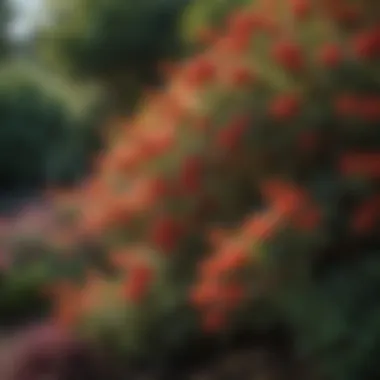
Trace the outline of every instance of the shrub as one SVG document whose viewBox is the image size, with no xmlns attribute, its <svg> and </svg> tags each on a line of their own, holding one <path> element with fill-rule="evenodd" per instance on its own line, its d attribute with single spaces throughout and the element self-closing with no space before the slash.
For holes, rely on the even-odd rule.
<svg viewBox="0 0 380 380">
<path fill-rule="evenodd" d="M 91 139 L 84 134 L 95 136 L 92 125 L 87 127 L 90 102 L 81 89 L 70 88 L 70 84 L 59 80 L 50 73 L 43 73 L 42 69 L 30 63 L 25 63 L 10 61 L 3 66 L 0 73 L 0 145 L 0 180 L 2 189 L 10 190 L 41 187 L 67 179 L 71 180 L 79 177 L 84 174 L 86 161 L 91 151 L 86 145 Z M 79 99 L 78 94 L 82 95 L 83 99 Z"/>
<path fill-rule="evenodd" d="M 242 328 L 259 329 L 280 321 L 293 329 L 299 355 L 316 355 L 322 362 L 321 366 L 331 378 L 348 378 L 323 359 L 323 352 L 334 347 L 342 357 L 348 352 L 338 344 L 350 335 L 339 329 L 341 318 L 334 313 L 335 304 L 327 295 L 315 271 L 330 252 L 361 256 L 364 243 L 373 250 L 378 247 L 379 199 L 379 102 L 378 63 L 380 51 L 380 36 L 371 2 L 332 1 L 314 2 L 304 0 L 263 7 L 270 2 L 255 2 L 230 14 L 223 29 L 205 52 L 183 63 L 175 73 L 164 91 L 150 95 L 139 113 L 122 128 L 98 162 L 97 173 L 71 195 L 57 198 L 57 207 L 77 213 L 76 232 L 105 245 L 109 263 L 117 273 L 110 276 L 90 269 L 82 282 L 57 283 L 54 294 L 57 306 L 54 310 L 57 321 L 67 326 L 82 326 L 80 331 L 129 355 L 148 353 L 159 355 L 178 348 L 192 336 L 205 333 L 227 336 Z"/>
</svg>

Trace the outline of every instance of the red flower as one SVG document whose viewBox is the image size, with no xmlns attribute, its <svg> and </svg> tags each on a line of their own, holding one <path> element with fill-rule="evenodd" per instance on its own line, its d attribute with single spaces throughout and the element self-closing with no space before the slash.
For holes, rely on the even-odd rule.
<svg viewBox="0 0 380 380">
<path fill-rule="evenodd" d="M 157 219 L 154 223 L 151 230 L 151 240 L 153 244 L 164 252 L 167 253 L 174 249 L 182 233 L 182 228 L 179 222 L 169 217 L 162 216 Z"/>
<path fill-rule="evenodd" d="M 250 42 L 248 38 L 237 38 L 229 35 L 224 37 L 219 40 L 216 46 L 219 51 L 223 53 L 241 54 L 242 53 L 249 47 L 249 42 Z"/>
<path fill-rule="evenodd" d="M 202 278 L 210 279 L 214 279 L 218 277 L 221 273 L 220 264 L 218 260 L 217 261 L 218 257 L 212 257 L 200 262 L 199 265 L 199 271 Z"/>
<path fill-rule="evenodd" d="M 202 44 L 207 45 L 212 43 L 216 41 L 217 35 L 216 31 L 208 28 L 202 28 L 199 32 L 197 37 L 199 42 Z"/>
<path fill-rule="evenodd" d="M 187 71 L 186 72 L 186 80 L 192 85 L 202 85 L 206 83 L 211 81 L 214 77 L 216 72 L 216 68 L 214 63 L 209 59 L 205 57 L 200 57 L 195 60 L 191 61 Z"/>
<path fill-rule="evenodd" d="M 276 62 L 289 71 L 296 72 L 300 70 L 304 67 L 304 60 L 300 49 L 298 45 L 291 41 L 282 41 L 277 43 L 276 43 L 273 49 L 273 56 Z"/>
<path fill-rule="evenodd" d="M 179 183 L 180 189 L 186 193 L 195 193 L 199 190 L 201 185 L 202 175 L 203 163 L 201 158 L 197 156 L 192 156 L 185 158 L 180 172 Z"/>
<path fill-rule="evenodd" d="M 146 294 L 152 281 L 153 277 L 153 272 L 152 268 L 142 263 L 137 264 L 131 268 L 131 273 L 124 286 L 124 295 L 127 300 L 134 302 L 139 302 Z"/>
<path fill-rule="evenodd" d="M 310 0 L 291 0 L 290 2 L 293 13 L 297 19 L 302 19 L 310 15 L 311 9 L 311 5 Z"/>
<path fill-rule="evenodd" d="M 328 44 L 324 46 L 323 46 L 319 52 L 319 53 L 318 57 L 320 62 L 325 66 L 331 68 L 333 68 L 337 66 L 341 63 L 343 59 L 343 55 L 341 50 L 339 46 L 337 45 L 332 44 Z"/>
<path fill-rule="evenodd" d="M 293 184 L 280 181 L 272 180 L 274 181 L 267 181 L 262 184 L 261 188 L 263 196 L 272 206 L 274 210 L 278 212 L 281 215 L 288 215 L 293 214 L 299 210 L 306 202 L 309 199 L 302 189 L 298 188 Z"/>
<path fill-rule="evenodd" d="M 256 15 L 248 11 L 239 11 L 232 14 L 228 21 L 229 25 L 228 25 L 231 35 L 235 37 L 235 38 L 239 38 L 248 39 L 259 25 L 259 21 Z"/>
<path fill-rule="evenodd" d="M 207 281 L 196 286 L 190 292 L 190 300 L 192 304 L 198 308 L 201 308 L 209 306 L 219 298 L 221 290 L 219 285 L 214 281 Z"/>
<path fill-rule="evenodd" d="M 380 54 L 380 28 L 373 30 L 362 33 L 356 36 L 353 41 L 353 50 L 355 54 L 358 58 L 366 59 L 370 59 L 374 58 Z"/>
<path fill-rule="evenodd" d="M 243 231 L 245 236 L 250 239 L 252 238 L 267 239 L 271 237 L 274 233 L 277 221 L 268 215 L 264 214 L 262 215 L 256 215 L 252 218 L 248 219 L 243 226 Z"/>
<path fill-rule="evenodd" d="M 164 178 L 156 177 L 158 178 L 153 179 L 151 183 L 151 188 L 153 195 L 154 199 L 158 199 L 167 195 L 170 193 L 170 186 L 167 180 L 163 179 Z"/>
<path fill-rule="evenodd" d="M 230 77 L 230 80 L 232 85 L 240 87 L 252 83 L 254 79 L 254 75 L 252 73 L 248 68 L 242 67 L 237 67 L 232 70 Z"/>
<path fill-rule="evenodd" d="M 224 150 L 230 151 L 236 149 L 239 145 L 248 126 L 249 120 L 246 116 L 240 116 L 233 120 L 228 126 L 221 130 L 217 136 L 217 145 Z"/>
<path fill-rule="evenodd" d="M 250 258 L 247 252 L 247 248 L 240 242 L 236 242 L 238 243 L 226 244 L 218 254 L 217 258 L 218 262 L 218 266 L 221 272 L 229 271 L 233 271 L 240 268 L 249 263 Z"/>
<path fill-rule="evenodd" d="M 299 113 L 300 109 L 300 102 L 298 97 L 292 94 L 285 94 L 279 96 L 275 98 L 270 106 L 270 110 L 269 111 L 272 116 L 276 119 L 282 120 L 294 118 Z"/>
</svg>

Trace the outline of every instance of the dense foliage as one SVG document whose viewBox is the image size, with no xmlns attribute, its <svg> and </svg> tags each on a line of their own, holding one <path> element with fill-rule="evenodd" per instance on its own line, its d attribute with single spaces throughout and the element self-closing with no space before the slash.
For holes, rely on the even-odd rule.
<svg viewBox="0 0 380 380">
<path fill-rule="evenodd" d="M 60 217 L 59 240 L 45 243 L 60 257 L 60 268 L 75 268 L 77 276 L 62 274 L 50 284 L 55 321 L 60 325 L 71 328 L 129 358 L 145 355 L 159 359 L 180 348 L 193 336 L 210 334 L 226 339 L 240 329 L 255 331 L 280 323 L 293 331 L 297 355 L 315 360 L 324 378 L 348 380 L 378 375 L 377 365 L 367 366 L 365 361 L 377 356 L 380 338 L 375 292 L 378 287 L 380 201 L 379 190 L 380 84 L 379 80 L 380 32 L 376 2 L 340 0 L 272 2 L 257 0 L 228 14 L 223 28 L 215 28 L 213 40 L 204 52 L 184 62 L 173 73 L 165 89 L 149 95 L 144 106 L 109 139 L 108 148 L 96 163 L 96 173 L 73 192 L 55 195 L 57 213 Z M 335 262 L 346 262 L 326 271 Z"/>
<path fill-rule="evenodd" d="M 113 101 L 126 109 L 134 105 L 140 94 L 141 86 L 155 85 L 159 79 L 158 63 L 163 60 L 176 58 L 182 53 L 178 30 L 179 17 L 188 0 L 142 1 L 126 0 L 82 0 L 80 1 L 50 1 L 51 14 L 55 21 L 54 26 L 49 25 L 38 33 L 38 51 L 48 61 L 55 60 L 55 65 L 59 64 L 67 69 L 71 75 L 78 75 L 95 79 L 105 85 Z"/>
<path fill-rule="evenodd" d="M 93 113 L 90 102 L 78 101 L 78 91 L 74 88 L 65 89 L 66 83 L 59 80 L 53 75 L 48 72 L 44 71 L 32 64 L 17 62 L 11 60 L 1 67 L 0 80 L 0 183 L 2 191 L 7 190 L 39 188 L 58 183 L 64 184 L 79 178 L 86 172 L 87 160 L 96 147 L 91 140 L 96 139 L 96 124 L 90 121 L 89 112 Z M 83 91 L 79 92 L 83 97 Z"/>
<path fill-rule="evenodd" d="M 8 52 L 8 47 L 9 49 L 7 38 L 6 39 L 7 32 L 8 22 L 9 24 L 10 13 L 9 4 L 7 0 L 1 0 L 0 3 L 0 59 L 4 58 Z"/>
</svg>

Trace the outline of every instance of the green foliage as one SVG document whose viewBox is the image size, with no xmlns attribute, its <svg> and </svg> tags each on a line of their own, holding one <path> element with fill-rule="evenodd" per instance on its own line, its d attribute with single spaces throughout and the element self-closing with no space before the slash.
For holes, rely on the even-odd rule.
<svg viewBox="0 0 380 380">
<path fill-rule="evenodd" d="M 131 352 L 152 353 L 151 339 L 169 350 L 193 333 L 220 333 L 224 338 L 243 326 L 258 331 L 266 324 L 281 321 L 294 330 L 297 354 L 320 358 L 322 369 L 331 374 L 333 370 L 324 359 L 324 351 L 335 346 L 348 334 L 350 318 L 332 295 L 336 289 L 333 283 L 320 283 L 314 275 L 315 260 L 326 250 L 339 246 L 356 246 L 364 236 L 375 232 L 378 215 L 371 214 L 372 207 L 379 207 L 377 170 L 379 137 L 379 90 L 377 61 L 379 53 L 377 29 L 362 37 L 367 12 L 360 13 L 356 27 L 347 28 L 334 13 L 327 19 L 311 1 L 301 8 L 295 3 L 258 11 L 246 8 L 230 15 L 215 44 L 202 54 L 185 62 L 164 91 L 148 99 L 141 111 L 110 145 L 97 172 L 89 182 L 77 204 L 79 217 L 78 226 L 95 239 L 104 242 L 111 261 L 119 256 L 114 280 L 89 281 L 83 292 L 86 301 L 95 295 L 94 309 L 86 308 L 81 320 L 95 338 L 110 340 L 127 355 Z M 162 260 L 164 269 L 155 267 L 155 260 Z M 332 33 L 337 39 L 336 45 L 331 45 Z M 173 323 L 163 324 L 164 316 Z M 367 148 L 372 154 L 362 154 Z"/>
<path fill-rule="evenodd" d="M 148 99 L 141 111 L 110 143 L 94 176 L 66 202 L 76 211 L 75 227 L 89 237 L 104 244 L 107 258 L 114 271 L 111 276 L 86 271 L 86 261 L 59 266 L 62 272 L 86 272 L 82 284 L 63 289 L 62 318 L 83 333 L 125 355 L 156 355 L 174 351 L 192 335 L 210 334 L 226 340 L 239 329 L 261 330 L 271 324 L 284 323 L 293 333 L 296 354 L 304 358 L 313 358 L 327 379 L 362 378 L 365 358 L 375 356 L 378 343 L 377 299 L 371 292 L 378 287 L 378 252 L 371 257 L 361 243 L 367 240 L 375 252 L 379 241 L 371 238 L 378 232 L 379 214 L 379 102 L 378 60 L 380 54 L 379 29 L 367 31 L 366 23 L 372 10 L 366 7 L 358 13 L 356 23 L 347 25 L 327 0 L 321 13 L 315 2 L 281 3 L 283 7 L 255 10 L 245 8 L 231 15 L 214 44 L 203 54 L 185 62 L 165 91 Z M 316 274 L 319 262 L 329 254 L 349 254 L 358 259 L 354 267 L 337 265 L 336 271 L 323 277 Z M 73 252 L 74 238 L 62 253 Z"/>
<path fill-rule="evenodd" d="M 41 289 L 48 283 L 49 275 L 41 264 L 37 265 L 33 265 L 26 269 L 14 271 L 6 273 L 0 273 L 0 327 L 5 329 L 11 326 L 15 326 L 19 324 L 26 323 L 35 318 L 37 319 L 44 315 L 46 315 L 49 309 L 49 299 L 41 293 Z"/>
<path fill-rule="evenodd" d="M 112 95 L 116 95 L 116 100 L 120 101 L 119 96 L 132 102 L 138 97 L 141 85 L 156 83 L 159 78 L 157 74 L 157 64 L 164 59 L 176 58 L 181 52 L 178 30 L 178 18 L 187 0 L 173 0 L 157 1 L 145 0 L 141 1 L 127 0 L 83 0 L 73 2 L 51 1 L 51 11 L 53 18 L 57 20 L 53 25 L 40 31 L 38 38 L 38 43 L 41 54 L 49 61 L 53 60 L 56 65 L 67 66 L 70 73 L 95 78 L 105 85 Z"/>
<path fill-rule="evenodd" d="M 94 147 L 85 147 L 88 132 L 91 125 L 85 126 L 89 104 L 85 104 L 88 99 L 83 92 L 62 82 L 55 77 L 31 64 L 12 61 L 2 68 L 0 75 L 0 180 L 2 188 L 41 186 L 68 177 L 74 178 L 83 174 L 85 160 Z"/>
<path fill-rule="evenodd" d="M 190 45 L 198 43 L 200 33 L 206 28 L 218 28 L 223 27 L 223 23 L 231 11 L 238 8 L 243 5 L 249 4 L 249 0 L 211 0 L 205 1 L 199 0 L 195 0 L 190 2 L 183 16 L 182 25 L 182 36 L 185 42 Z"/>
<path fill-rule="evenodd" d="M 339 380 L 347 379 L 376 378 L 379 373 L 376 363 L 380 348 L 380 312 L 377 294 L 380 290 L 379 272 L 380 268 L 379 252 L 365 252 L 362 259 L 353 263 L 343 264 L 338 267 L 329 268 L 329 273 L 309 286 L 302 289 L 292 290 L 290 298 L 283 294 L 280 302 L 283 306 L 281 316 L 288 316 L 288 322 L 294 333 L 297 351 L 303 355 L 314 358 L 321 363 L 321 369 L 329 378 Z"/>
<path fill-rule="evenodd" d="M 10 12 L 8 0 L 0 0 L 0 59 L 2 59 L 7 55 L 9 46 L 8 47 L 7 33 L 7 29 L 10 17 Z"/>
</svg>

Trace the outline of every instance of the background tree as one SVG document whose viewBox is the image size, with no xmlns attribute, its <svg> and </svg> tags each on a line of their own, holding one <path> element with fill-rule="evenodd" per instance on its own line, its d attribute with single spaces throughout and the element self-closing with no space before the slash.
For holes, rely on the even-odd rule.
<svg viewBox="0 0 380 380">
<path fill-rule="evenodd" d="M 249 3 L 249 0 L 210 0 L 206 1 L 198 0 L 193 0 L 184 13 L 182 20 L 182 38 L 185 43 L 190 46 L 195 45 L 202 40 L 202 37 L 208 37 L 203 33 L 213 28 L 218 28 L 223 27 L 223 23 L 230 12 L 235 9 Z"/>
<path fill-rule="evenodd" d="M 80 130 L 87 123 L 86 119 L 90 104 L 90 97 L 86 94 L 86 90 L 67 83 L 30 62 L 24 61 L 10 63 L 3 66 L 0 72 L 0 173 L 0 185 L 2 189 L 23 189 L 38 187 L 65 179 L 72 179 L 80 175 L 84 169 L 84 162 L 86 154 L 84 141 L 85 133 Z"/>
<path fill-rule="evenodd" d="M 9 5 L 7 0 L 0 0 L 0 59 L 1 59 L 6 55 L 8 48 L 7 33 L 7 29 L 8 23 L 10 16 L 10 12 Z"/>
<path fill-rule="evenodd" d="M 52 22 L 49 26 L 41 29 L 37 37 L 40 55 L 51 64 L 60 64 L 62 68 L 66 67 L 69 74 L 90 78 L 94 78 L 104 85 L 113 104 L 122 104 L 124 109 L 127 102 L 130 106 L 134 104 L 142 85 L 149 85 L 156 84 L 159 78 L 157 71 L 157 64 L 163 60 L 173 58 L 181 55 L 179 35 L 177 31 L 179 17 L 188 0 L 143 0 L 139 1 L 131 0 L 91 0 L 69 1 L 51 0 L 49 4 Z"/>
</svg>

